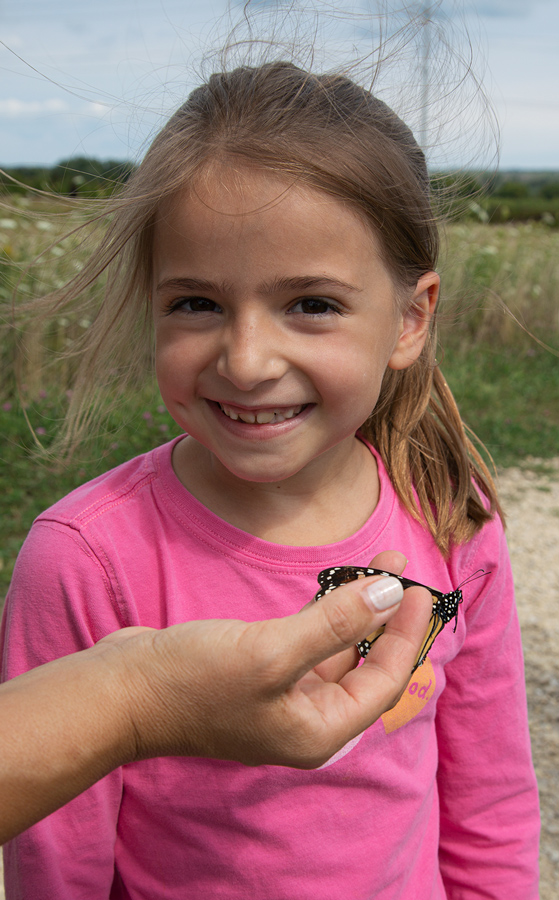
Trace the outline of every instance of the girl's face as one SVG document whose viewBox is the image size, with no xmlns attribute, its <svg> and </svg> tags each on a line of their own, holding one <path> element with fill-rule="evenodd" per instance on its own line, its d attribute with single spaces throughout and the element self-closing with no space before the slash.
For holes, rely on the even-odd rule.
<svg viewBox="0 0 559 900">
<path fill-rule="evenodd" d="M 214 465 L 242 481 L 267 483 L 306 478 L 318 465 L 333 475 L 355 449 L 355 433 L 375 407 L 386 367 L 405 368 L 419 356 L 436 299 L 438 279 L 434 272 L 422 277 L 415 291 L 410 293 L 408 312 L 402 314 L 397 305 L 394 284 L 382 260 L 374 234 L 352 208 L 312 188 L 292 186 L 259 168 L 217 168 L 192 191 L 184 191 L 162 206 L 155 229 L 153 279 L 157 377 L 164 402 L 176 422 L 212 455 Z"/>
</svg>

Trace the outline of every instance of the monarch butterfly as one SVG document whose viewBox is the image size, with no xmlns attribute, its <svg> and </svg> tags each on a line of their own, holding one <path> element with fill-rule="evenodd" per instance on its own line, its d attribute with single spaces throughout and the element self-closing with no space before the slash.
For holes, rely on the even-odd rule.
<svg viewBox="0 0 559 900">
<path fill-rule="evenodd" d="M 321 587 L 314 598 L 315 602 L 338 587 L 351 581 L 373 575 L 380 575 L 398 578 L 405 589 L 412 586 L 426 587 L 430 591 L 433 600 L 432 613 L 427 632 L 424 641 L 413 666 L 412 673 L 424 662 L 437 636 L 451 619 L 457 617 L 459 605 L 462 601 L 462 591 L 458 589 L 447 593 L 440 592 L 418 582 L 398 575 L 377 569 L 352 566 L 343 566 L 322 570 L 318 575 L 318 581 Z M 366 657 L 372 645 L 384 631 L 385 626 L 383 625 L 356 645 L 362 658 Z"/>
</svg>

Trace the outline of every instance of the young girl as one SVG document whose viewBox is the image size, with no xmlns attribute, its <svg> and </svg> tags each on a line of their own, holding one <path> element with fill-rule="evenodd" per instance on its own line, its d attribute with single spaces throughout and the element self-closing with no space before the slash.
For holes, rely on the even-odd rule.
<svg viewBox="0 0 559 900">
<path fill-rule="evenodd" d="M 100 355 L 126 340 L 140 357 L 133 330 L 148 303 L 155 326 L 157 376 L 165 404 L 185 435 L 84 485 L 38 518 L 21 552 L 5 612 L 5 671 L 9 676 L 89 645 L 125 625 L 165 626 L 190 619 L 230 617 L 251 620 L 290 614 L 315 595 L 319 570 L 338 565 L 366 565 L 380 549 L 394 548 L 406 554 L 406 576 L 447 593 L 483 569 L 484 576 L 467 584 L 456 627 L 443 630 L 396 706 L 317 771 L 245 766 L 209 759 L 162 758 L 125 765 L 9 845 L 6 860 L 7 898 L 78 900 L 109 898 L 269 898 L 273 900 L 433 900 L 483 897 L 518 900 L 537 898 L 538 803 L 528 737 L 521 648 L 508 558 L 493 484 L 465 436 L 455 403 L 434 358 L 437 240 L 424 157 L 408 129 L 387 106 L 343 76 L 313 76 L 286 62 L 215 75 L 193 93 L 160 133 L 117 205 L 105 244 L 76 283 L 83 287 L 110 262 L 108 287 L 81 376 L 83 389 Z"/>
</svg>

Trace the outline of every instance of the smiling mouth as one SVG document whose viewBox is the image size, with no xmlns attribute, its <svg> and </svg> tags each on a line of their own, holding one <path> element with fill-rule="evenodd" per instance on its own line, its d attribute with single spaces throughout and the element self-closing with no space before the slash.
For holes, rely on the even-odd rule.
<svg viewBox="0 0 559 900">
<path fill-rule="evenodd" d="M 247 424 L 277 424 L 293 418 L 300 414 L 308 404 L 304 404 L 292 407 L 272 408 L 265 408 L 257 410 L 245 410 L 229 406 L 225 404 L 219 403 L 220 409 L 226 416 L 235 421 L 241 421 Z"/>
</svg>

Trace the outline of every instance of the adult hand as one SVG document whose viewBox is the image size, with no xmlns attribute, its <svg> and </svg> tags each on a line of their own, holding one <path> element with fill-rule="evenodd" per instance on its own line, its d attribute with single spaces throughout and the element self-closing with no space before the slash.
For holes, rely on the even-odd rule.
<svg viewBox="0 0 559 900">
<path fill-rule="evenodd" d="M 144 758 L 166 755 L 191 755 L 237 760 L 248 765 L 271 764 L 310 768 L 320 765 L 393 705 L 406 685 L 431 614 L 431 596 L 425 588 L 406 589 L 402 602 L 380 613 L 373 604 L 385 597 L 390 580 L 380 576 L 346 584 L 292 617 L 251 623 L 232 620 L 196 621 L 161 630 L 128 628 L 109 636 L 90 649 L 48 663 L 0 686 L 0 843 L 7 840 L 74 797 L 118 765 Z M 387 627 L 362 665 L 355 669 L 354 643 L 388 621 Z M 321 669 L 321 661 L 338 655 L 331 673 Z M 368 596 L 366 590 L 375 581 L 381 585 Z"/>
<path fill-rule="evenodd" d="M 158 755 L 191 755 L 237 760 L 249 765 L 272 764 L 309 768 L 319 766 L 396 703 L 407 682 L 427 629 L 433 598 L 425 588 L 408 588 L 400 605 L 378 613 L 362 599 L 364 590 L 374 582 L 382 591 L 391 584 L 401 594 L 400 582 L 379 575 L 344 585 L 294 616 L 250 623 L 227 620 L 202 621 L 178 625 L 159 632 L 147 631 L 137 635 L 136 656 L 132 656 L 132 644 L 121 644 L 126 632 L 118 632 L 103 641 L 130 654 L 124 685 L 129 691 L 130 733 L 135 739 L 134 759 Z M 357 660 L 356 642 L 388 621 L 384 635 L 374 644 L 363 665 L 355 668 Z M 401 553 L 384 553 L 372 560 L 376 567 L 402 571 L 406 562 Z"/>
</svg>

